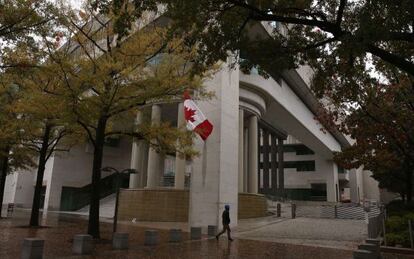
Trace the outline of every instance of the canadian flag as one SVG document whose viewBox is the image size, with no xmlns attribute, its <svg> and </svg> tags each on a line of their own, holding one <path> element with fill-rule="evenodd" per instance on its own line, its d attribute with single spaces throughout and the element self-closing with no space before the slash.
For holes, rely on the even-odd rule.
<svg viewBox="0 0 414 259">
<path fill-rule="evenodd" d="M 211 133 L 213 129 L 213 125 L 209 122 L 205 116 L 198 107 L 191 99 L 188 93 L 186 91 L 184 94 L 184 116 L 187 123 L 187 128 L 188 128 L 193 131 L 200 135 L 201 138 L 205 141 Z"/>
</svg>

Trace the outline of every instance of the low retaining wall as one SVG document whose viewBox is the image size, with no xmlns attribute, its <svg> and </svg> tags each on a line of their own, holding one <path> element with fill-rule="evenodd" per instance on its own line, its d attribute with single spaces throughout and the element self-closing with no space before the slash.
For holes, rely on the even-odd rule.
<svg viewBox="0 0 414 259">
<path fill-rule="evenodd" d="M 239 193 L 238 198 L 238 218 L 241 219 L 254 218 L 259 217 L 263 217 L 267 215 L 267 201 L 264 195 L 257 194 L 243 193 Z"/>
<path fill-rule="evenodd" d="M 139 221 L 179 222 L 188 222 L 189 198 L 189 192 L 186 190 L 164 189 L 121 189 L 119 197 L 118 219 L 121 220 L 132 221 L 134 218 Z"/>
<path fill-rule="evenodd" d="M 135 218 L 138 221 L 174 222 L 188 222 L 189 202 L 189 190 L 163 189 L 121 189 L 119 194 L 118 217 L 119 221 L 130 221 Z M 244 219 L 249 218 L 262 217 L 267 215 L 267 203 L 266 199 L 263 195 L 244 193 L 239 193 L 238 202 L 238 219 Z"/>
</svg>

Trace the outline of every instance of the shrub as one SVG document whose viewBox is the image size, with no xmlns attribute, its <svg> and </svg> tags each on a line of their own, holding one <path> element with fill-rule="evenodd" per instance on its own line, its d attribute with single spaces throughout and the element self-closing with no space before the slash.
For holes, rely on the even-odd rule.
<svg viewBox="0 0 414 259">
<path fill-rule="evenodd" d="M 400 210 L 399 214 L 402 216 L 390 216 L 386 221 L 386 236 L 387 244 L 391 246 L 398 244 L 402 245 L 404 247 L 410 247 L 410 240 L 408 226 L 408 220 L 412 220 L 414 225 L 414 212 L 408 212 L 404 214 Z"/>
<path fill-rule="evenodd" d="M 403 217 L 406 222 L 409 220 L 413 221 L 412 222 L 413 225 L 414 223 L 414 212 L 410 212 L 410 213 L 405 214 Z"/>
<path fill-rule="evenodd" d="M 402 245 L 404 247 L 410 247 L 410 240 L 408 231 L 404 231 L 406 232 L 391 233 L 387 233 L 386 235 L 387 245 L 392 246 L 398 245 Z"/>
<path fill-rule="evenodd" d="M 391 201 L 386 207 L 388 216 L 403 216 L 403 215 L 411 212 L 414 211 L 414 203 L 409 203 L 407 204 L 400 200 L 393 200 L 395 201 Z"/>
<path fill-rule="evenodd" d="M 403 231 L 407 229 L 407 224 L 409 224 L 405 221 L 403 217 L 396 216 L 392 216 L 388 218 L 386 222 L 386 228 L 387 232 L 391 233 L 394 232 L 399 232 Z"/>
</svg>

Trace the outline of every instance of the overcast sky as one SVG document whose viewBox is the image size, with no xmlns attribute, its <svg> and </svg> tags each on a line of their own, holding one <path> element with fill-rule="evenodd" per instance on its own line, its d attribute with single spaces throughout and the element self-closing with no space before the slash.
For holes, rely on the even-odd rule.
<svg viewBox="0 0 414 259">
<path fill-rule="evenodd" d="M 69 0 L 72 6 L 74 6 L 76 8 L 80 8 L 81 4 L 82 4 L 83 0 Z"/>
</svg>

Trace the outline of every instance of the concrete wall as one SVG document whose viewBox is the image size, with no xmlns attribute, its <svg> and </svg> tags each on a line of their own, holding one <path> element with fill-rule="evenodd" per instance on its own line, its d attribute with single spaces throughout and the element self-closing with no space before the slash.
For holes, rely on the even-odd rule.
<svg viewBox="0 0 414 259">
<path fill-rule="evenodd" d="M 238 218 L 241 219 L 255 218 L 259 217 L 263 217 L 267 215 L 267 201 L 265 197 L 263 195 L 246 193 L 239 193 L 238 198 Z"/>
<path fill-rule="evenodd" d="M 141 221 L 177 222 L 188 222 L 189 200 L 189 193 L 187 190 L 167 189 L 159 189 L 155 190 L 143 189 L 125 189 L 120 192 L 119 200 L 118 217 L 119 220 L 130 221 L 134 219 Z"/>
<path fill-rule="evenodd" d="M 266 79 L 259 75 L 247 75 L 240 72 L 240 81 L 243 85 L 255 90 L 261 92 L 267 97 L 268 101 L 267 110 L 264 119 L 269 123 L 284 130 L 298 139 L 304 144 L 320 155 L 329 159 L 333 158 L 332 151 L 341 151 L 341 146 L 330 133 L 325 133 L 320 130 L 321 126 L 314 118 L 315 116 L 306 106 L 293 91 L 285 81 L 281 80 L 281 85 L 272 78 Z"/>
<path fill-rule="evenodd" d="M 301 77 L 304 81 L 308 87 L 310 87 L 312 78 L 313 77 L 315 73 L 310 66 L 306 65 L 302 65 L 304 66 L 299 66 L 298 70 L 297 68 L 296 70 Z"/>
<path fill-rule="evenodd" d="M 324 180 L 327 186 L 327 201 L 330 202 L 335 202 L 339 200 L 340 196 L 339 191 L 338 170 L 337 166 L 333 161 L 320 158 L 315 161 L 316 163 L 316 170 Z M 338 189 L 335 187 L 338 186 Z"/>
<path fill-rule="evenodd" d="M 61 154 L 55 156 L 52 163 L 48 166 L 47 180 L 48 178 L 45 202 L 45 208 L 54 209 L 59 209 L 62 189 L 62 186 L 75 187 L 81 187 L 90 184 L 91 180 L 93 153 L 93 147 L 89 144 L 83 144 L 76 147 L 72 148 L 70 152 Z M 118 147 L 111 147 L 105 146 L 103 162 L 103 167 L 110 166 L 120 170 L 122 170 L 130 167 L 131 150 L 132 146 L 131 142 L 129 138 L 121 138 Z M 102 172 L 102 178 L 113 173 L 111 172 Z"/>
<path fill-rule="evenodd" d="M 18 175 L 17 171 L 13 173 L 9 174 L 6 178 L 4 194 L 3 199 L 3 204 L 14 203 L 14 199 L 16 190 Z"/>
<path fill-rule="evenodd" d="M 189 213 L 189 190 L 165 189 L 123 189 L 120 193 L 119 200 L 118 219 L 122 221 L 131 221 L 134 219 L 138 221 L 176 222 L 187 222 Z M 239 219 L 245 219 L 249 218 L 262 217 L 267 215 L 267 203 L 266 199 L 263 195 L 243 193 L 238 193 L 238 209 L 237 213 Z M 231 217 L 232 222 L 237 219 Z"/>
<path fill-rule="evenodd" d="M 49 201 L 52 196 L 56 194 L 52 193 L 51 192 L 52 188 L 52 184 L 53 168 L 55 160 L 55 156 L 51 156 L 48 160 L 45 167 L 44 182 L 46 182 L 46 190 L 45 195 L 44 208 L 42 208 L 46 210 L 49 209 Z M 59 190 L 55 190 L 55 192 L 57 191 Z"/>
<path fill-rule="evenodd" d="M 286 188 L 310 188 L 311 183 L 327 183 L 327 197 L 328 201 L 336 201 L 340 199 L 340 189 L 338 177 L 338 167 L 332 160 L 334 151 L 341 151 L 340 143 L 328 132 L 321 131 L 322 126 L 315 120 L 315 116 L 299 98 L 285 81 L 281 80 L 277 82 L 271 78 L 266 79 L 256 74 L 247 75 L 240 72 L 240 82 L 247 90 L 260 92 L 265 96 L 267 101 L 266 108 L 267 109 L 263 119 L 272 125 L 285 131 L 294 136 L 289 142 L 295 142 L 297 140 L 304 144 L 314 151 L 318 155 L 308 156 L 309 160 L 315 159 L 316 172 L 297 172 L 293 169 L 285 169 L 285 180 Z M 302 156 L 297 156 L 294 154 L 285 154 L 285 161 L 293 161 L 302 160 Z M 304 69 L 302 74 L 310 72 Z"/>
<path fill-rule="evenodd" d="M 5 194 L 3 200 L 3 204 L 11 203 L 15 203 L 16 206 L 21 207 L 27 208 L 31 207 L 34 193 L 34 188 L 36 173 L 35 175 L 34 170 L 19 170 L 8 175 L 6 179 L 5 190 Z"/>
<path fill-rule="evenodd" d="M 378 186 L 378 181 L 371 177 L 372 172 L 365 170 L 361 167 L 359 168 L 350 170 L 350 182 L 349 180 L 351 201 L 356 203 L 361 202 L 366 199 L 370 200 L 381 201 L 381 197 L 380 190 Z"/>
<path fill-rule="evenodd" d="M 358 193 L 357 188 L 358 188 L 357 181 L 357 177 L 356 173 L 357 169 L 351 169 L 349 172 L 349 180 L 350 192 L 350 196 L 351 202 L 356 203 L 360 202 L 359 201 Z"/>
<path fill-rule="evenodd" d="M 27 207 L 31 207 L 32 205 L 34 192 L 35 180 L 36 174 L 31 171 L 21 171 L 23 172 L 19 172 L 14 203 L 18 205 L 18 206 Z"/>
<path fill-rule="evenodd" d="M 315 171 L 298 171 L 294 168 L 285 168 L 284 171 L 285 188 L 305 188 L 310 189 L 312 183 L 325 183 L 325 177 L 324 172 L 321 172 L 317 167 Z M 311 160 L 315 161 L 318 157 L 315 155 L 297 155 L 293 152 L 284 152 L 284 161 L 311 161 Z M 316 168 L 316 162 L 315 165 Z"/>
<path fill-rule="evenodd" d="M 367 199 L 371 200 L 380 201 L 380 191 L 378 187 L 378 181 L 371 177 L 372 176 L 372 172 L 365 170 L 362 173 L 364 189 L 364 198 Z"/>
<path fill-rule="evenodd" d="M 230 215 L 232 219 L 232 225 L 237 225 L 238 175 L 238 135 L 239 118 L 238 114 L 239 110 L 239 69 L 229 70 L 227 64 L 223 64 L 223 68 L 211 79 L 206 82 L 207 89 L 215 92 L 215 98 L 208 101 L 197 102 L 197 104 L 210 121 L 214 126 L 213 132 L 205 143 L 199 138 L 195 139 L 194 148 L 199 151 L 201 155 L 193 161 L 193 166 L 190 189 L 191 190 L 190 201 L 190 226 L 220 225 L 221 219 L 221 213 L 227 203 L 230 205 Z"/>
<path fill-rule="evenodd" d="M 326 159 L 316 154 L 312 155 L 304 155 L 299 156 L 293 153 L 285 153 L 285 161 L 296 161 L 315 160 L 315 171 L 307 171 L 299 172 L 292 168 L 285 168 L 284 170 L 285 188 L 290 189 L 296 188 L 303 189 L 311 189 L 311 184 L 318 183 L 326 183 L 327 187 L 327 200 L 332 202 L 336 201 L 336 184 L 338 184 L 338 190 L 339 188 L 338 173 L 338 169 L 336 165 L 333 161 Z M 340 198 L 339 194 L 337 198 Z"/>
</svg>

